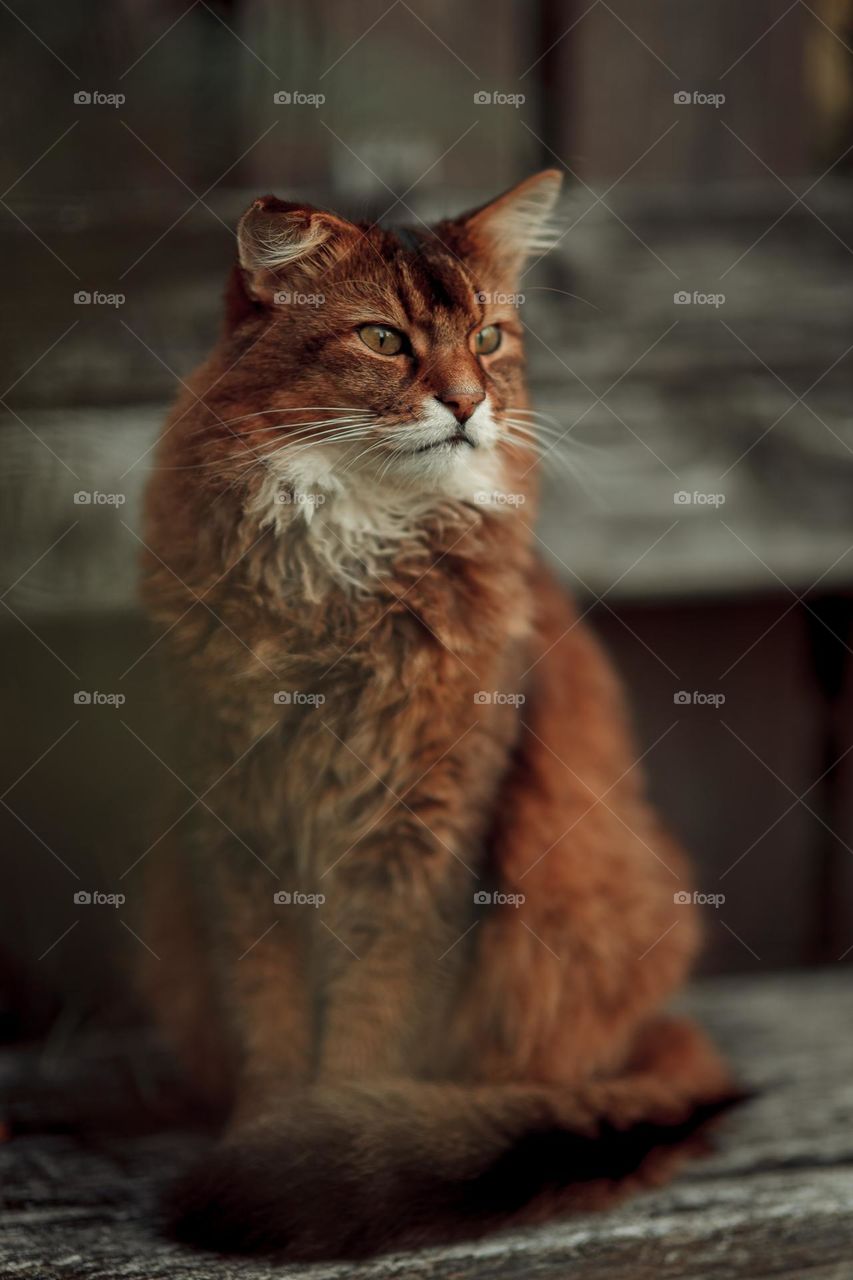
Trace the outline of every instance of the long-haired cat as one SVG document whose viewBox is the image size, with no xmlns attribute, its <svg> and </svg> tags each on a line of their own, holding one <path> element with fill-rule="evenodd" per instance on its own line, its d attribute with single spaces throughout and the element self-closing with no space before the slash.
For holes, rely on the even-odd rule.
<svg viewBox="0 0 853 1280">
<path fill-rule="evenodd" d="M 165 424 L 147 497 L 145 602 L 166 627 L 198 743 L 193 816 L 151 854 L 149 997 L 199 1089 L 225 1116 L 223 1137 L 181 1191 L 183 1233 L 216 1245 L 282 1247 L 294 1258 L 342 1256 L 445 1239 L 606 1202 L 619 1190 L 661 1178 L 733 1091 L 727 1070 L 697 1026 L 659 1011 L 683 977 L 697 945 L 692 913 L 673 893 L 684 888 L 685 863 L 645 799 L 616 681 L 604 656 L 539 558 L 534 531 L 538 434 L 524 385 L 523 329 L 513 302 L 523 264 L 542 242 L 561 176 L 546 170 L 476 211 L 434 226 L 394 231 L 266 196 L 242 218 L 222 337 Z"/>
</svg>

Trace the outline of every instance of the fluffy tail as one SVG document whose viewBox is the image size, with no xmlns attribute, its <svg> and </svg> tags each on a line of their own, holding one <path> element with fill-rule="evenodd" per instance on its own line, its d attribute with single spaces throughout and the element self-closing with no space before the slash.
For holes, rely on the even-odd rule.
<svg viewBox="0 0 853 1280">
<path fill-rule="evenodd" d="M 658 1046 L 657 1061 L 617 1078 L 575 1089 L 553 1085 L 462 1086 L 405 1081 L 366 1087 L 314 1087 L 292 1094 L 272 1112 L 232 1131 L 187 1182 L 181 1197 L 178 1233 L 184 1238 L 225 1249 L 283 1249 L 292 1259 L 355 1258 L 384 1250 L 475 1236 L 502 1224 L 539 1221 L 560 1212 L 601 1206 L 634 1185 L 662 1181 L 678 1158 L 702 1148 L 700 1132 L 710 1119 L 741 1098 L 704 1039 L 701 1063 L 696 1060 L 695 1030 L 687 1024 L 667 1024 L 667 1044 Z M 693 1036 L 693 1079 L 660 1070 L 666 1059 L 673 1066 L 672 1026 L 687 1027 Z"/>
</svg>

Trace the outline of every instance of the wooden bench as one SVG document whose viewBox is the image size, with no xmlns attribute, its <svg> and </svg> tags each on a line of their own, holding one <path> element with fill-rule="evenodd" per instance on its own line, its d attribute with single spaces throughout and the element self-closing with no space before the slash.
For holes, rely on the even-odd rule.
<svg viewBox="0 0 853 1280">
<path fill-rule="evenodd" d="M 760 1091 L 757 1098 L 721 1126 L 715 1154 L 689 1168 L 674 1184 L 608 1212 L 447 1248 L 390 1257 L 360 1266 L 272 1267 L 268 1260 L 228 1260 L 177 1246 L 160 1234 L 159 1191 L 205 1140 L 199 1131 L 177 1123 L 167 1058 L 142 1035 L 101 1033 L 63 1044 L 61 1030 L 43 1046 L 5 1049 L 0 1059 L 9 1138 L 0 1149 L 4 1210 L 0 1222 L 0 1275 L 35 1277 L 39 1280 L 119 1280 L 225 1280 L 297 1275 L 307 1280 L 400 1280 L 404 1278 L 522 1280 L 682 1280 L 780 1277 L 845 1280 L 853 1274 L 853 990 L 848 973 L 840 968 L 754 979 L 724 978 L 696 986 L 686 1002 L 730 1053 L 744 1082 Z"/>
</svg>

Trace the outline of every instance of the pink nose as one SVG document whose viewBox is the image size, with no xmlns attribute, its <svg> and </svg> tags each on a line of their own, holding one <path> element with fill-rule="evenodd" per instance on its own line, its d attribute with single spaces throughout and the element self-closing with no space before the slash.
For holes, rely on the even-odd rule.
<svg viewBox="0 0 853 1280">
<path fill-rule="evenodd" d="M 439 400 L 451 410 L 459 423 L 464 424 L 472 415 L 477 407 L 485 398 L 485 391 L 480 388 L 463 391 L 448 391 L 438 396 Z"/>
</svg>

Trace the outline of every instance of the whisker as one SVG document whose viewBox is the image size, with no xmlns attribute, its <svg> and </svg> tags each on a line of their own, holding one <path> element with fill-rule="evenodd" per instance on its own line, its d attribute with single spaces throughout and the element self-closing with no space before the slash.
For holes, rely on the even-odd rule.
<svg viewBox="0 0 853 1280">
<path fill-rule="evenodd" d="M 338 414 L 345 414 L 369 417 L 376 416 L 372 410 L 353 407 L 317 406 L 304 406 L 291 409 L 275 407 L 262 411 L 226 420 L 222 419 L 208 423 L 189 434 L 189 439 L 205 433 L 214 432 L 221 426 L 229 427 L 236 423 L 258 417 L 269 417 L 278 413 L 328 411 Z M 323 420 L 333 422 L 341 419 L 337 417 Z"/>
<path fill-rule="evenodd" d="M 537 435 L 541 434 L 555 436 L 559 439 L 571 439 L 572 445 L 579 449 L 589 449 L 598 447 L 594 442 L 582 440 L 571 434 L 580 423 L 580 420 L 567 427 L 559 423 L 555 426 L 534 422 L 526 422 L 512 418 L 505 413 L 502 420 L 515 426 L 520 430 L 524 429 L 531 430 Z"/>
<path fill-rule="evenodd" d="M 405 447 L 405 440 L 392 447 L 387 460 L 381 469 L 378 477 L 380 484 L 387 473 L 398 457 L 404 455 L 407 451 Z"/>
<path fill-rule="evenodd" d="M 537 419 L 541 419 L 549 423 L 556 425 L 561 425 L 558 420 L 551 415 L 541 411 L 519 406 L 508 406 L 503 412 L 507 415 L 515 415 L 528 416 Z"/>
<path fill-rule="evenodd" d="M 287 406 L 273 405 L 267 409 L 242 415 L 229 419 L 221 419 L 222 424 L 226 425 L 256 417 L 276 413 L 289 413 L 322 411 L 327 412 L 361 412 L 373 414 L 374 411 L 354 405 L 342 406 L 315 405 L 301 406 Z"/>
<path fill-rule="evenodd" d="M 537 291 L 549 291 L 558 293 L 562 295 L 579 301 L 587 305 L 600 312 L 601 308 L 589 300 L 570 292 L 552 287 L 546 286 L 527 286 L 524 292 Z"/>
<path fill-rule="evenodd" d="M 299 430 L 288 436 L 288 442 L 296 441 L 300 442 L 308 436 L 312 440 L 322 438 L 321 426 L 328 432 L 338 431 L 341 425 L 351 425 L 353 429 L 368 426 L 368 420 L 353 419 L 351 424 L 342 424 L 339 420 L 331 424 L 327 423 L 313 424 L 305 430 Z M 218 458 L 198 463 L 172 467 L 153 467 L 154 471 L 175 471 L 203 469 L 220 466 L 224 468 L 233 458 Z M 234 439 L 243 445 L 255 460 L 261 461 L 270 455 L 269 451 L 260 452 L 252 448 L 244 437 L 255 433 L 249 432 L 234 435 Z"/>
<path fill-rule="evenodd" d="M 372 420 L 365 417 L 328 419 L 315 423 L 301 423 L 291 424 L 280 423 L 270 427 L 252 428 L 239 434 L 245 437 L 254 436 L 258 434 L 265 434 L 282 431 L 286 428 L 300 428 L 304 427 L 308 429 L 331 426 L 342 427 L 354 424 L 369 424 Z M 295 430 L 292 434 L 296 434 Z"/>
<path fill-rule="evenodd" d="M 376 441 L 363 450 L 343 468 L 344 473 L 350 471 L 361 458 L 373 451 L 387 446 L 387 440 L 383 438 Z"/>
<path fill-rule="evenodd" d="M 502 421 L 521 430 L 525 430 L 532 434 L 538 435 L 556 435 L 561 433 L 556 428 L 547 424 L 534 423 L 529 421 L 513 419 L 505 416 Z"/>
<path fill-rule="evenodd" d="M 510 405 L 505 407 L 505 412 L 512 413 L 526 414 L 534 416 L 539 416 L 549 418 L 552 416 L 545 413 L 541 410 L 535 409 L 529 406 L 520 406 Z"/>
<path fill-rule="evenodd" d="M 553 444 L 547 446 L 533 439 L 502 434 L 500 438 L 508 445 L 523 450 L 535 456 L 540 463 L 550 462 L 563 468 L 566 473 L 574 478 L 579 479 L 579 469 L 576 458 L 571 460 Z"/>
<path fill-rule="evenodd" d="M 355 419 L 340 421 L 329 421 L 313 424 L 297 424 L 297 429 L 285 434 L 279 427 L 278 432 L 282 435 L 285 442 L 293 442 L 309 437 L 320 437 L 326 434 L 333 433 L 343 429 L 348 430 L 371 425 L 368 419 Z M 247 435 L 255 434 L 250 431 Z"/>
<path fill-rule="evenodd" d="M 309 448 L 344 442 L 363 438 L 372 432 L 373 427 L 361 427 L 359 428 L 351 428 L 344 432 L 333 434 L 326 434 L 297 443 L 295 448 L 292 443 L 286 440 L 274 450 L 265 455 L 269 458 L 276 458 L 285 454 L 291 454 L 295 455 Z"/>
<path fill-rule="evenodd" d="M 517 432 L 538 440 L 547 441 L 556 444 L 564 440 L 569 441 L 575 448 L 579 443 L 571 437 L 569 433 L 570 429 L 559 432 L 552 428 L 545 428 L 537 424 L 536 428 L 532 429 L 526 424 L 509 419 L 504 419 L 505 423 L 513 428 Z"/>
<path fill-rule="evenodd" d="M 286 454 L 296 455 L 305 449 L 345 441 L 358 441 L 371 433 L 373 426 L 357 422 L 341 432 L 339 424 L 319 429 L 316 424 L 306 430 L 287 436 L 277 448 L 265 450 L 259 453 L 250 449 L 252 455 L 251 459 L 245 460 L 242 469 L 237 469 L 231 488 L 256 465 L 268 464 L 272 460 Z M 224 462 L 216 459 L 212 465 L 221 465 L 221 470 L 226 470 L 227 464 L 236 460 L 230 458 Z"/>
<path fill-rule="evenodd" d="M 246 449 L 250 457 L 232 455 L 214 459 L 210 459 L 196 463 L 173 466 L 155 466 L 150 469 L 156 472 L 176 472 L 181 471 L 219 469 L 224 471 L 235 464 L 248 462 L 253 463 L 261 463 L 285 449 L 286 444 L 278 450 L 258 451 Z M 321 439 L 316 441 L 311 440 L 304 443 L 308 444 L 325 442 Z"/>
</svg>

